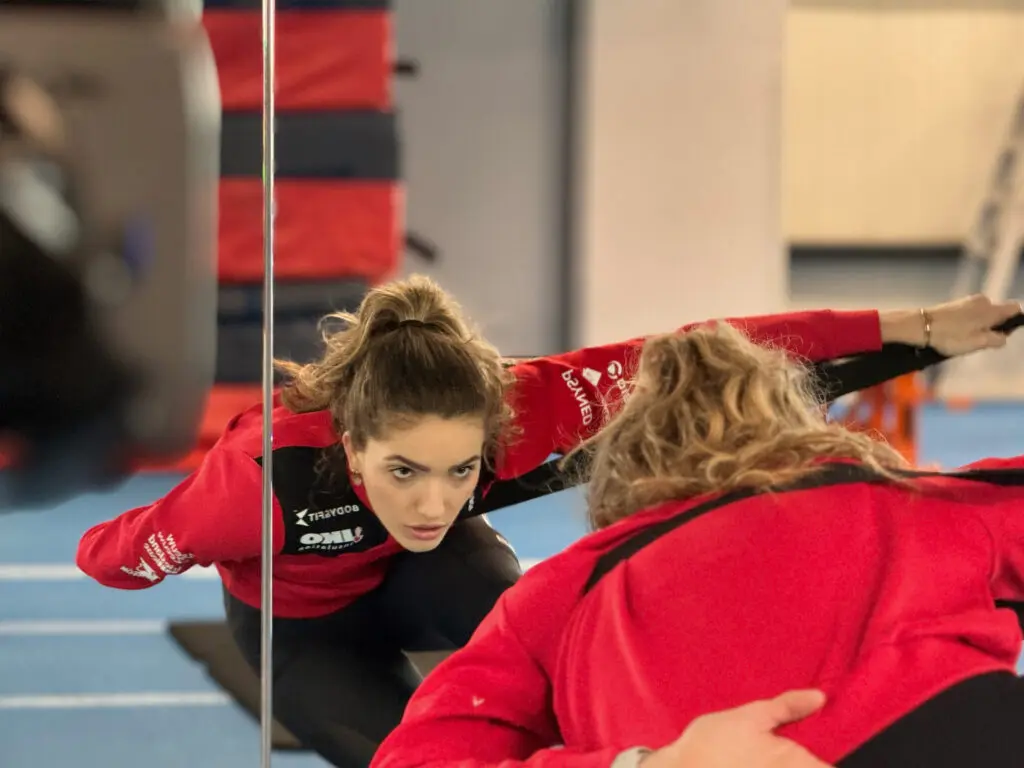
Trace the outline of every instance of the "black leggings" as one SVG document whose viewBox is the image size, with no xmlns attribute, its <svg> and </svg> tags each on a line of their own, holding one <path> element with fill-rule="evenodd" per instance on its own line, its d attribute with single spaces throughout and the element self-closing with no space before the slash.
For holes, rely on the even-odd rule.
<svg viewBox="0 0 1024 768">
<path fill-rule="evenodd" d="M 402 651 L 454 650 L 465 644 L 500 596 L 522 575 L 519 562 L 507 543 L 480 517 L 455 524 L 438 548 L 426 554 L 403 553 L 395 559 L 382 586 L 339 612 L 315 619 L 274 619 L 274 717 L 310 748 L 337 767 L 366 768 L 381 741 L 399 724 L 406 706 L 421 677 Z M 260 612 L 226 594 L 226 612 L 232 633 L 247 662 L 258 672 L 260 663 Z"/>
<path fill-rule="evenodd" d="M 838 763 L 837 768 L 1021 768 L 1024 764 L 1024 680 L 1010 673 L 995 673 L 973 678 L 948 689 L 905 716 Z"/>
</svg>

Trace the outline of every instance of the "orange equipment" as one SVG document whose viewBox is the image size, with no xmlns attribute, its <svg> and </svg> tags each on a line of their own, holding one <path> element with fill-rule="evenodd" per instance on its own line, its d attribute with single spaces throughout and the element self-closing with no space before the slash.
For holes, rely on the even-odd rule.
<svg viewBox="0 0 1024 768">
<path fill-rule="evenodd" d="M 836 417 L 849 428 L 879 436 L 903 454 L 915 466 L 918 458 L 917 425 L 920 407 L 932 398 L 919 373 L 911 373 L 849 396 L 849 402 Z"/>
</svg>

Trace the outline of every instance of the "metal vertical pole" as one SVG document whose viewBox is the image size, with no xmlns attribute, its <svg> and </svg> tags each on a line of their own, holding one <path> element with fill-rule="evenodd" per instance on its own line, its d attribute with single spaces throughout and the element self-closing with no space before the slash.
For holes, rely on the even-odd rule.
<svg viewBox="0 0 1024 768">
<path fill-rule="evenodd" d="M 264 254 L 262 398 L 263 402 L 262 487 L 261 617 L 261 768 L 270 768 L 272 759 L 273 629 L 273 437 L 272 430 L 274 355 L 274 247 L 275 109 L 275 32 L 276 0 L 262 0 L 263 20 L 262 28 L 263 46 L 263 200 Z"/>
</svg>

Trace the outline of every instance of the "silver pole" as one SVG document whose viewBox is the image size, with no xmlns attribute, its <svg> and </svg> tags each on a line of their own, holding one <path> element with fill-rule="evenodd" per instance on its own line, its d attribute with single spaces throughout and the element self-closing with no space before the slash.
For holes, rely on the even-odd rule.
<svg viewBox="0 0 1024 768">
<path fill-rule="evenodd" d="M 262 0 L 263 20 L 263 194 L 264 254 L 262 398 L 263 404 L 262 487 L 261 620 L 261 768 L 270 768 L 272 760 L 273 626 L 273 486 L 272 482 L 273 448 L 272 424 L 274 335 L 274 282 L 273 277 L 274 245 L 275 111 L 275 28 L 276 0 Z"/>
</svg>

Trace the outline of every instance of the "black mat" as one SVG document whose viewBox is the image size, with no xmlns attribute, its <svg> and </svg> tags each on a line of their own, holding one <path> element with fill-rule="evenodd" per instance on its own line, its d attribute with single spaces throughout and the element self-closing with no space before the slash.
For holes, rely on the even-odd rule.
<svg viewBox="0 0 1024 768">
<path fill-rule="evenodd" d="M 230 634 L 225 622 L 178 622 L 170 624 L 169 635 L 190 657 L 204 666 L 208 674 L 223 690 L 258 722 L 260 709 L 260 681 L 242 657 Z M 272 745 L 275 750 L 301 750 L 305 749 L 291 732 L 275 720 L 272 731 Z M 426 674 L 447 656 L 447 652 L 409 654 L 410 658 L 422 674 Z"/>
<path fill-rule="evenodd" d="M 234 642 L 225 622 L 177 622 L 170 625 L 169 632 L 172 639 L 192 658 L 206 667 L 207 673 L 218 685 L 258 722 L 260 710 L 260 679 L 246 663 Z M 275 720 L 272 732 L 272 745 L 275 750 L 304 750 L 302 746 L 290 731 Z"/>
</svg>

